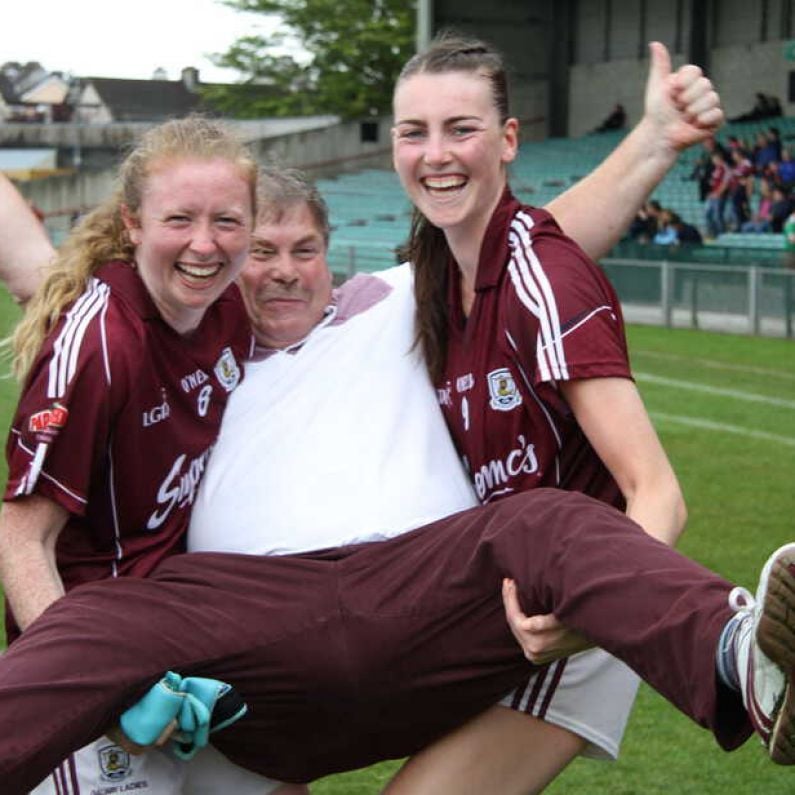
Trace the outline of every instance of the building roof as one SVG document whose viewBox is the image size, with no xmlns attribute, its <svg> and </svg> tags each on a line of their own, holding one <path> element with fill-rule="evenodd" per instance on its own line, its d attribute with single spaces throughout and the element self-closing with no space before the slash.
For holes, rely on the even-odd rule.
<svg viewBox="0 0 795 795">
<path fill-rule="evenodd" d="M 201 99 L 198 94 L 189 91 L 183 81 L 147 80 L 140 80 L 94 77 L 87 77 L 80 80 L 85 87 L 90 83 L 110 111 L 115 121 L 154 121 L 183 116 L 202 107 Z"/>
<path fill-rule="evenodd" d="M 66 99 L 69 88 L 69 84 L 60 73 L 54 72 L 47 75 L 40 81 L 20 95 L 23 102 L 37 104 L 41 103 L 46 104 L 62 104 Z"/>
</svg>

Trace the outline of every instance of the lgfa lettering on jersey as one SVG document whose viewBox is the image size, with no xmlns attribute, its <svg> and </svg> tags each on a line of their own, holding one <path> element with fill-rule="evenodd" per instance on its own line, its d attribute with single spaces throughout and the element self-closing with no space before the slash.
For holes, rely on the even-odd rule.
<svg viewBox="0 0 795 795">
<path fill-rule="evenodd" d="M 167 419 L 171 412 L 165 389 L 161 387 L 161 402 L 149 410 L 145 410 L 142 414 L 143 422 L 142 420 L 143 427 L 149 427 Z"/>
</svg>

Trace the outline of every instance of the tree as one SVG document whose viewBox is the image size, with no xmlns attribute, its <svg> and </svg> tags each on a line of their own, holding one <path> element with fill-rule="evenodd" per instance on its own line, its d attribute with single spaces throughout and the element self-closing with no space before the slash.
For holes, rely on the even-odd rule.
<svg viewBox="0 0 795 795">
<path fill-rule="evenodd" d="M 402 65 L 414 50 L 414 2 L 404 0 L 225 0 L 225 4 L 242 11 L 278 16 L 283 22 L 282 32 L 270 36 L 249 36 L 237 40 L 227 52 L 213 58 L 217 66 L 234 68 L 246 76 L 242 83 L 227 87 L 215 86 L 204 89 L 205 99 L 217 109 L 234 116 L 318 114 L 330 112 L 350 119 L 384 114 L 389 110 L 394 83 Z M 289 55 L 272 55 L 289 40 L 294 40 L 308 55 L 308 63 Z M 255 85 L 257 89 L 250 99 L 246 95 Z"/>
</svg>

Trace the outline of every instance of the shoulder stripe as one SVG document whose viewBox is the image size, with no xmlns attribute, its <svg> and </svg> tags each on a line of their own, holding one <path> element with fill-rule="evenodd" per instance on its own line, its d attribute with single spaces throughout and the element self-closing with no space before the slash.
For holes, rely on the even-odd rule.
<svg viewBox="0 0 795 795">
<path fill-rule="evenodd" d="M 47 391 L 47 396 L 54 399 L 64 396 L 69 382 L 74 375 L 81 346 L 89 324 L 106 306 L 110 291 L 109 287 L 94 277 L 89 282 L 84 293 L 80 296 L 69 311 L 62 329 L 53 345 L 53 353 L 49 366 L 49 377 Z"/>
<path fill-rule="evenodd" d="M 565 380 L 569 378 L 561 334 L 559 314 L 554 294 L 543 266 L 534 249 L 531 231 L 534 225 L 533 219 L 527 213 L 519 212 L 511 222 L 509 236 L 513 255 L 509 267 L 513 284 L 521 301 L 531 308 L 523 298 L 524 294 L 528 295 L 537 309 L 534 313 L 538 319 L 540 328 L 537 343 L 537 355 L 540 372 L 543 380 Z M 522 284 L 523 290 L 518 289 L 518 284 Z"/>
<path fill-rule="evenodd" d="M 537 282 L 541 306 L 546 309 L 547 316 L 542 326 L 545 341 L 544 345 L 554 379 L 568 379 L 566 359 L 561 336 L 559 315 L 555 296 L 544 269 L 535 251 L 530 231 L 534 225 L 533 219 L 526 213 L 520 211 L 517 215 L 517 231 L 527 246 L 519 250 L 526 256 L 526 261 L 529 266 L 523 272 L 526 277 Z M 543 344 L 539 338 L 539 348 Z"/>
<path fill-rule="evenodd" d="M 109 385 L 111 384 L 110 358 L 109 354 L 107 336 L 106 318 L 109 302 L 106 297 L 103 305 L 100 322 L 100 328 L 103 356 L 103 360 L 105 368 L 106 380 Z"/>
</svg>

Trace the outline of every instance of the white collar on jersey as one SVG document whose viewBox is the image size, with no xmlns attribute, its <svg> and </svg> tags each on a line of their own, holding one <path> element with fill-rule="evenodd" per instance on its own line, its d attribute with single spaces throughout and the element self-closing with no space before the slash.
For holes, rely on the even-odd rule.
<svg viewBox="0 0 795 795">
<path fill-rule="evenodd" d="M 273 355 L 281 352 L 290 354 L 295 353 L 302 347 L 309 338 L 319 330 L 331 324 L 337 316 L 337 306 L 334 304 L 330 304 L 325 308 L 323 318 L 310 331 L 304 338 L 283 348 L 271 348 L 257 344 L 252 357 L 252 361 L 260 361 Z"/>
</svg>

